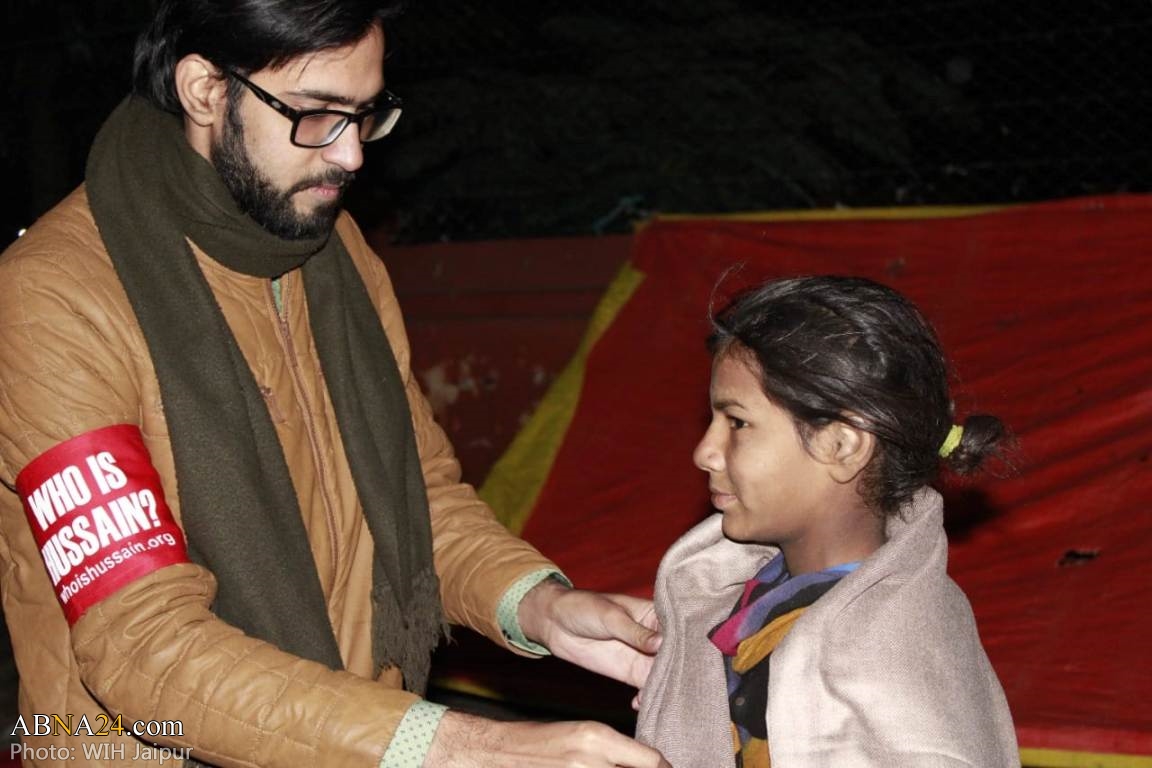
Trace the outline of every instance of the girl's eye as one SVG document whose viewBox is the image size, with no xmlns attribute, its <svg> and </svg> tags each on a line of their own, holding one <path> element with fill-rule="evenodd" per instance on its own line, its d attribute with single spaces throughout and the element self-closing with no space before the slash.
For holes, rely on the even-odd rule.
<svg viewBox="0 0 1152 768">
<path fill-rule="evenodd" d="M 738 430 L 742 429 L 747 426 L 747 422 L 743 420 L 736 417 L 729 416 L 728 419 L 730 427 L 734 430 Z"/>
</svg>

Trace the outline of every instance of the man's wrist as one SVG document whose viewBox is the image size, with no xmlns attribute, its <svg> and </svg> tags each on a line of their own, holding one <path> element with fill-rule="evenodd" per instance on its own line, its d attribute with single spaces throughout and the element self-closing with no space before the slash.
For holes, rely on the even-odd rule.
<svg viewBox="0 0 1152 768">
<path fill-rule="evenodd" d="M 522 651 L 537 655 L 549 655 L 549 649 L 535 640 L 540 640 L 539 620 L 535 622 L 544 606 L 539 604 L 551 589 L 568 589 L 572 587 L 570 580 L 557 569 L 542 569 L 528 574 L 517 581 L 506 591 L 499 604 L 497 614 L 499 624 L 509 644 Z"/>
<path fill-rule="evenodd" d="M 422 700 L 414 703 L 408 710 L 398 726 L 380 763 L 378 768 L 422 768 L 442 718 L 449 709 L 445 706 Z"/>
</svg>

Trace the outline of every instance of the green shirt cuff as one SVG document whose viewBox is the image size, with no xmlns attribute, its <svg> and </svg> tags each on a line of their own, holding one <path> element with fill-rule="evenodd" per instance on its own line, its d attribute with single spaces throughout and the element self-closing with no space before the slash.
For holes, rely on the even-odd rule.
<svg viewBox="0 0 1152 768">
<path fill-rule="evenodd" d="M 569 587 L 573 587 L 571 581 L 560 572 L 554 569 L 542 569 L 528 574 L 519 579 L 506 591 L 497 607 L 497 619 L 507 641 L 515 647 L 526 652 L 538 655 L 551 655 L 547 648 L 526 638 L 518 621 L 518 611 L 521 601 L 529 591 L 547 578 L 553 578 Z"/>
<path fill-rule="evenodd" d="M 422 700 L 411 706 L 401 721 L 380 763 L 380 768 L 421 768 L 432 742 L 441 719 L 448 707 Z"/>
</svg>

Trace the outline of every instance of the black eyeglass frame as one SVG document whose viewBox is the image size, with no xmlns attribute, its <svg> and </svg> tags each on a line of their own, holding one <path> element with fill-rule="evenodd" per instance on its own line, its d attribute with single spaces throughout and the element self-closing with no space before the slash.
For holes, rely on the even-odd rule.
<svg viewBox="0 0 1152 768">
<path fill-rule="evenodd" d="M 260 100 L 292 122 L 290 140 L 293 145 L 304 148 L 321 148 L 335 143 L 351 123 L 356 124 L 358 128 L 364 119 L 372 115 L 393 111 L 402 114 L 402 100 L 387 90 L 381 91 L 376 98 L 378 103 L 373 107 L 354 113 L 340 110 L 326 109 L 299 110 L 289 106 L 280 99 L 231 69 L 224 69 L 225 74 L 235 79 L 247 88 Z M 297 142 L 297 131 L 302 120 L 317 115 L 337 115 L 345 120 L 337 129 L 333 129 L 329 140 L 322 144 L 308 144 Z M 380 135 L 368 140 L 373 141 L 383 138 L 390 133 L 399 118 L 398 114 L 387 121 L 391 123 L 386 131 Z"/>
</svg>

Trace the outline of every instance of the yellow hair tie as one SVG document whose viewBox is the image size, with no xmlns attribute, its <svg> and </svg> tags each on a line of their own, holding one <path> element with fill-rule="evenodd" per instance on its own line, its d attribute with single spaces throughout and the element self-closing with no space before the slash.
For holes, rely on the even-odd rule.
<svg viewBox="0 0 1152 768">
<path fill-rule="evenodd" d="M 961 425 L 953 425 L 938 452 L 941 458 L 948 458 L 961 441 L 964 429 Z"/>
</svg>

